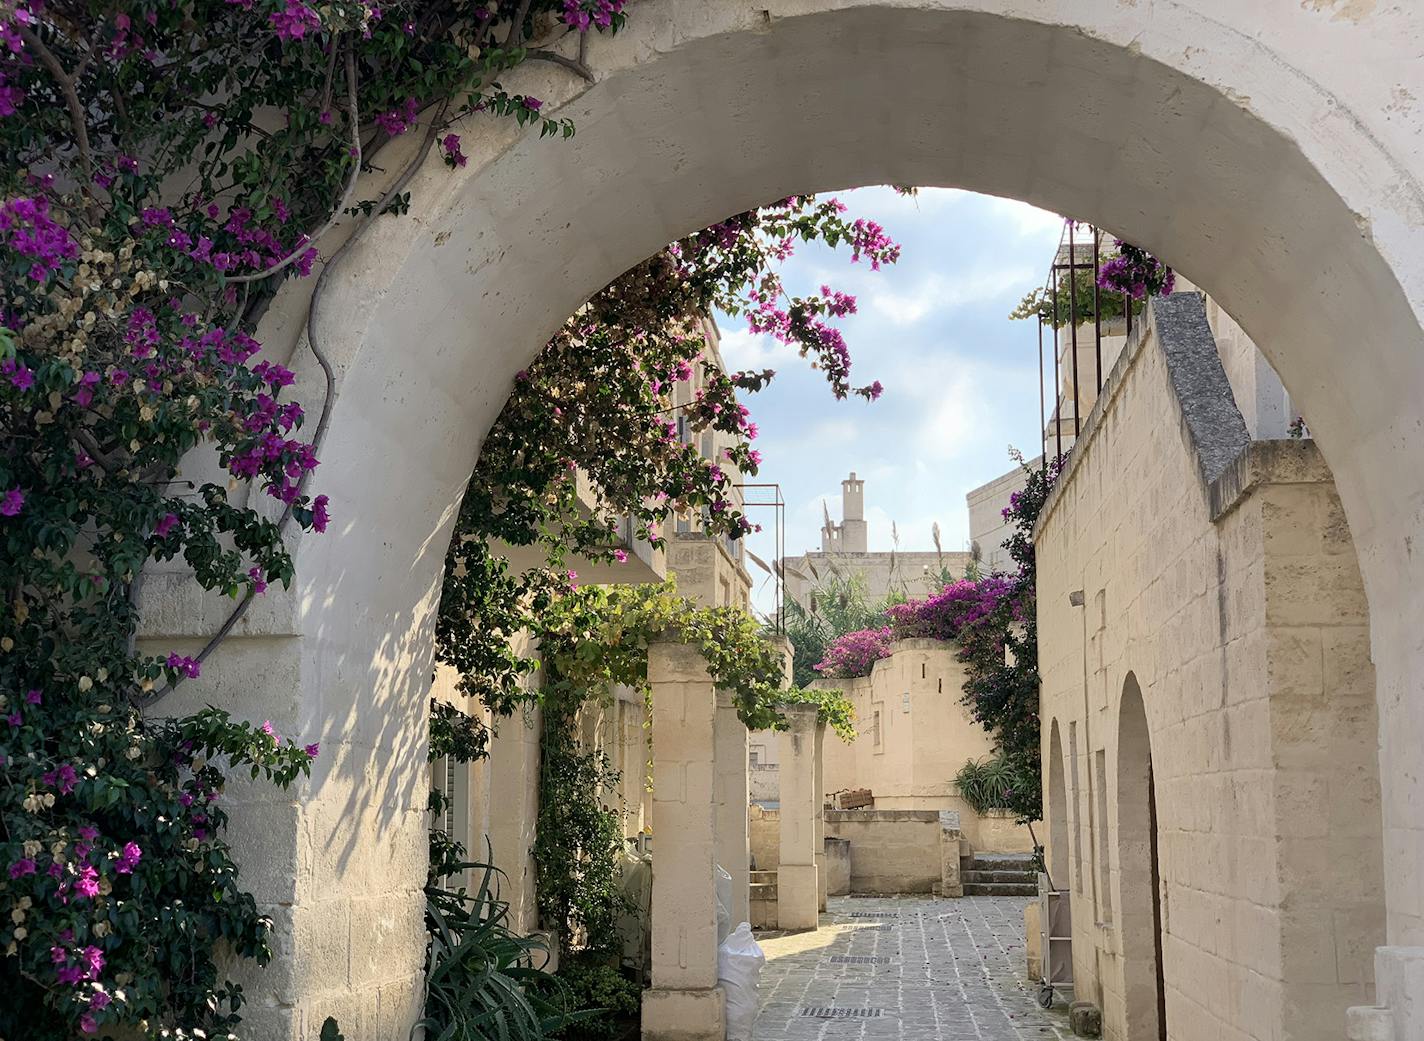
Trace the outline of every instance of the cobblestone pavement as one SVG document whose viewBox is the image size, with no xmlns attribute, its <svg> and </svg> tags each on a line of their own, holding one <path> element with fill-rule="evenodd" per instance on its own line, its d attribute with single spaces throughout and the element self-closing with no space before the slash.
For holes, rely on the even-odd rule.
<svg viewBox="0 0 1424 1041">
<path fill-rule="evenodd" d="M 767 935 L 759 939 L 768 959 L 760 984 L 761 1004 L 753 1041 L 1056 1041 L 1072 1037 L 1062 999 L 1050 1011 L 1040 1010 L 1035 1001 L 1036 988 L 1024 983 L 1024 898 L 1000 897 L 929 898 L 833 898 L 817 932 Z M 827 1009 L 864 1010 L 850 1017 Z"/>
</svg>

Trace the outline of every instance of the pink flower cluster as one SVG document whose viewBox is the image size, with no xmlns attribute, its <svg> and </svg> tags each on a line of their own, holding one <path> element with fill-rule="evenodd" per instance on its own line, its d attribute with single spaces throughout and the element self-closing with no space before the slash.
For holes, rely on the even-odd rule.
<svg viewBox="0 0 1424 1041">
<path fill-rule="evenodd" d="M 286 0 L 284 9 L 271 13 L 269 20 L 273 26 L 277 37 L 284 42 L 302 39 L 307 32 L 321 29 L 321 20 L 317 12 L 301 0 Z"/>
<path fill-rule="evenodd" d="M 614 16 L 622 11 L 625 0 L 564 0 L 562 18 L 569 27 L 581 32 L 587 32 L 593 25 L 603 29 L 611 26 Z"/>
<path fill-rule="evenodd" d="M 420 102 L 415 97 L 408 97 L 400 107 L 386 112 L 377 114 L 374 119 L 378 126 L 390 136 L 394 137 L 403 134 L 415 124 L 420 108 Z"/>
<path fill-rule="evenodd" d="M 19 56 L 23 49 L 23 41 L 16 26 L 33 24 L 35 20 L 33 14 L 23 6 L 15 4 L 8 11 L 0 7 L 0 43 L 10 56 Z M 0 117 L 12 116 L 26 99 L 26 93 L 18 86 L 9 83 L 5 72 L 0 68 Z"/>
<path fill-rule="evenodd" d="M 452 167 L 462 167 L 466 166 L 468 158 L 461 150 L 460 145 L 461 139 L 458 134 L 450 133 L 443 138 L 440 143 L 445 155 L 445 162 Z"/>
<path fill-rule="evenodd" d="M 43 283 L 67 261 L 78 257 L 78 246 L 67 230 L 50 216 L 50 206 L 48 200 L 42 197 L 28 198 L 22 197 L 9 200 L 0 205 L 0 238 L 11 250 L 32 262 L 28 275 L 32 281 Z"/>
<path fill-rule="evenodd" d="M 893 637 L 891 628 L 887 627 L 854 631 L 840 636 L 827 648 L 823 660 L 814 666 L 816 670 L 833 677 L 857 677 L 869 675 L 876 661 L 889 657 Z"/>
<path fill-rule="evenodd" d="M 976 581 L 965 579 L 950 583 L 939 593 L 922 600 L 914 600 L 891 606 L 886 612 L 896 639 L 927 638 L 943 640 L 955 640 L 964 629 L 986 618 L 1017 590 L 1014 578 L 1000 575 L 992 575 Z"/>
<path fill-rule="evenodd" d="M 1129 295 L 1136 300 L 1141 300 L 1150 295 L 1169 295 L 1175 286 L 1175 272 L 1147 251 L 1116 239 L 1118 254 L 1100 265 L 1097 283 L 1101 288 Z"/>
<path fill-rule="evenodd" d="M 872 270 L 879 270 L 883 263 L 895 263 L 900 257 L 901 247 L 890 239 L 882 226 L 873 220 L 859 218 L 852 223 L 851 230 L 852 262 L 858 262 L 863 255 L 869 258 Z"/>
</svg>

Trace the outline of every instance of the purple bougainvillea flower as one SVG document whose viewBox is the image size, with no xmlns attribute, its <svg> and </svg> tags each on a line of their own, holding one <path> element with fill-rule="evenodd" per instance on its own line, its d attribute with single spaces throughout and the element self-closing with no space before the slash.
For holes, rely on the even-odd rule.
<svg viewBox="0 0 1424 1041">
<path fill-rule="evenodd" d="M 20 513 L 25 503 L 24 493 L 18 488 L 13 488 L 6 491 L 0 498 L 0 516 L 13 517 Z"/>
</svg>

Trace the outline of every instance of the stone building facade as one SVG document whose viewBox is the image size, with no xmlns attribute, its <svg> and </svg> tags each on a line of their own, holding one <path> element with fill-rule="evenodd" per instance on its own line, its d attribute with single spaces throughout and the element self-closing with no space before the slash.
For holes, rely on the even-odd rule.
<svg viewBox="0 0 1424 1041">
<path fill-rule="evenodd" d="M 989 758 L 995 749 L 992 738 L 971 716 L 961 700 L 966 674 L 954 644 L 928 638 L 896 641 L 890 656 L 876 663 L 869 676 L 844 679 L 819 679 L 815 688 L 841 690 L 855 709 L 858 734 L 849 744 L 830 735 L 824 747 L 824 788 L 827 795 L 849 790 L 870 789 L 877 810 L 955 811 L 959 814 L 961 831 L 970 848 L 1000 852 L 1022 852 L 1033 848 L 1027 830 L 996 814 L 982 819 L 956 790 L 952 779 L 967 761 Z"/>
<path fill-rule="evenodd" d="M 1101 1006 L 1106 1038 L 1337 1039 L 1346 1036 L 1348 1007 L 1372 1004 L 1374 947 L 1384 942 L 1385 913 L 1375 685 L 1366 602 L 1354 545 L 1330 472 L 1311 441 L 1255 439 L 1237 403 L 1201 296 L 1183 292 L 1154 302 L 1115 366 L 1037 527 L 1038 596 L 1047 861 L 1054 887 L 1071 891 L 1075 996 Z M 1258 409 L 1256 431 L 1273 432 L 1269 415 Z"/>
<path fill-rule="evenodd" d="M 942 588 L 946 573 L 961 579 L 971 559 L 967 552 L 917 551 L 868 551 L 868 523 L 865 517 L 865 482 L 853 470 L 842 483 L 842 521 L 836 522 L 827 517 L 821 533 L 821 549 L 781 560 L 787 600 L 809 609 L 814 593 L 832 578 L 854 578 L 860 582 L 867 600 L 873 605 L 893 593 L 911 597 L 923 597 Z"/>
</svg>

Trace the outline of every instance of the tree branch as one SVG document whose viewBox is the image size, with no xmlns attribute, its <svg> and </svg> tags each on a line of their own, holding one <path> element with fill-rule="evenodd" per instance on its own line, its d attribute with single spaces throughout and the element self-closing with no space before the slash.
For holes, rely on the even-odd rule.
<svg viewBox="0 0 1424 1041">
<path fill-rule="evenodd" d="M 338 203 L 322 226 L 306 236 L 306 245 L 314 244 L 335 226 L 345 212 L 354 193 L 361 172 L 362 154 L 357 106 L 357 96 L 355 62 L 353 49 L 348 46 L 345 50 L 345 60 L 348 100 L 348 114 L 351 132 L 352 167 Z M 305 250 L 299 245 L 283 259 L 261 271 L 229 278 L 227 282 L 240 284 L 262 280 L 283 270 L 297 260 Z"/>
<path fill-rule="evenodd" d="M 78 150 L 84 177 L 86 193 L 92 183 L 93 163 L 83 106 L 77 92 L 75 78 L 68 73 L 58 59 L 33 30 L 17 20 L 15 25 L 23 42 L 32 49 L 49 71 L 64 95 Z M 76 72 L 82 72 L 88 61 L 87 57 Z"/>
<path fill-rule="evenodd" d="M 593 72 L 583 61 L 567 57 L 556 52 L 539 49 L 526 51 L 526 59 L 546 61 L 559 65 L 573 72 L 591 84 L 596 82 Z"/>
<path fill-rule="evenodd" d="M 509 50 L 517 41 L 522 39 L 523 28 L 532 0 L 522 0 L 512 20 L 504 44 L 504 49 Z"/>
</svg>

